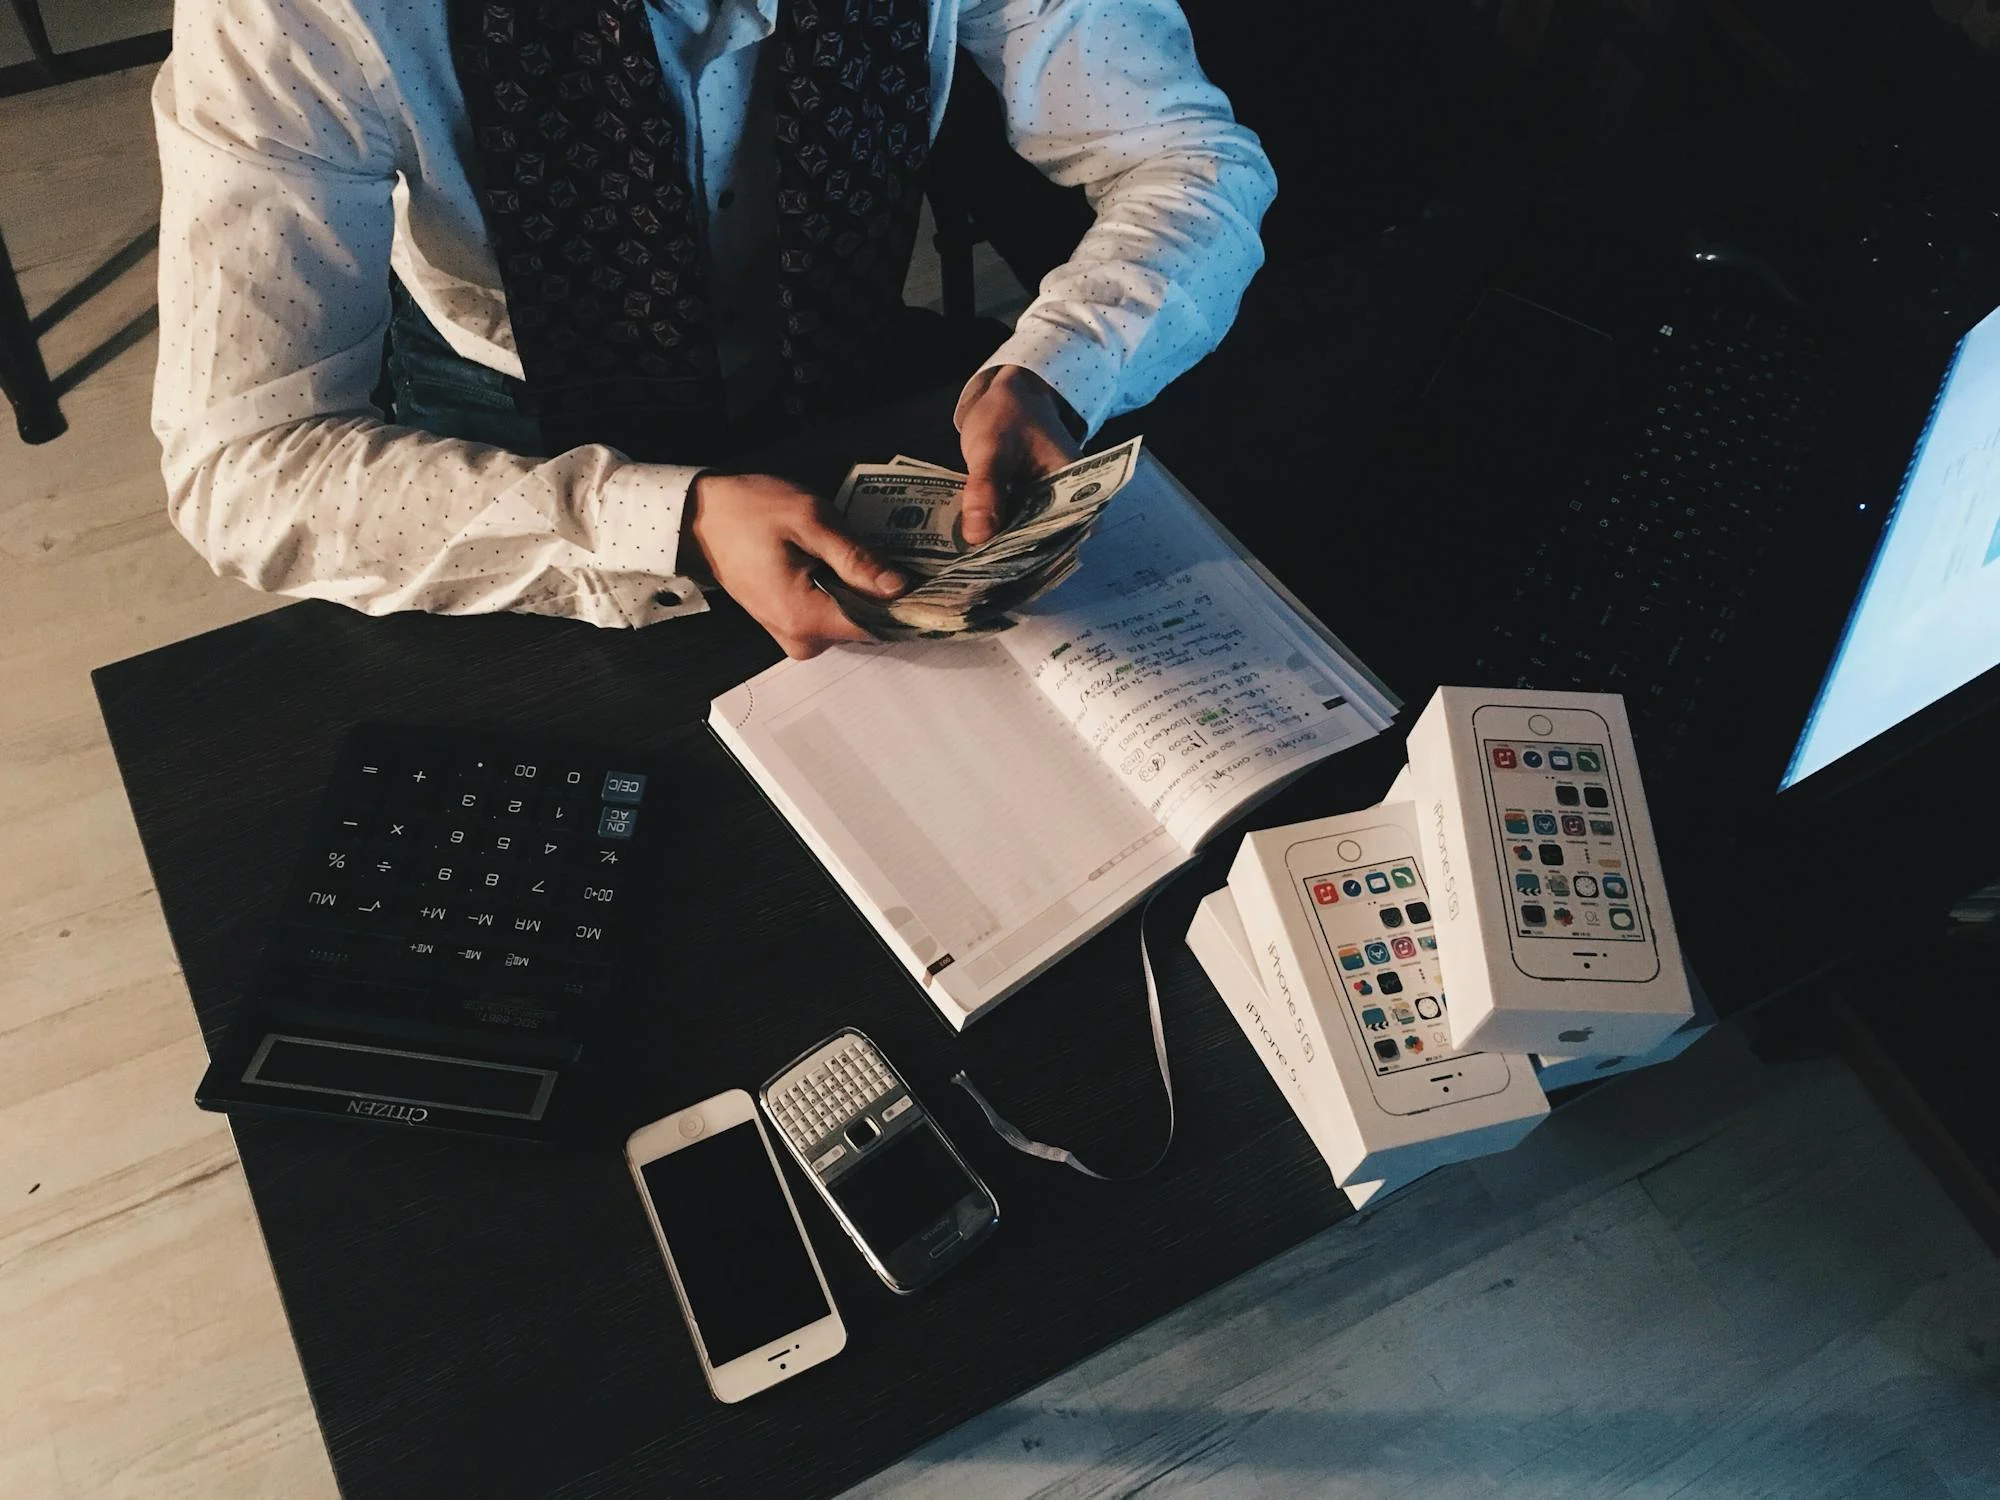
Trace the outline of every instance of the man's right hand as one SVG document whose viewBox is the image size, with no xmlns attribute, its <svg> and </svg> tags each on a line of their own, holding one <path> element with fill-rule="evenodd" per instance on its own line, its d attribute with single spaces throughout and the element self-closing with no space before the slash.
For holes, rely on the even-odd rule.
<svg viewBox="0 0 2000 1500">
<path fill-rule="evenodd" d="M 880 598 L 891 598 L 905 590 L 908 581 L 835 526 L 824 501 L 810 491 L 774 475 L 705 473 L 698 476 L 688 492 L 686 527 L 716 582 L 754 617 L 793 660 L 813 657 L 835 642 L 875 639 L 845 616 L 833 599 L 811 582 L 812 570 L 822 562 L 853 589 Z"/>
</svg>

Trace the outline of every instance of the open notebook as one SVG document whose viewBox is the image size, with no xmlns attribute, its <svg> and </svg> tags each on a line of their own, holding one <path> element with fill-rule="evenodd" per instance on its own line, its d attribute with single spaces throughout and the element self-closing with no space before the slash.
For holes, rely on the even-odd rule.
<svg viewBox="0 0 2000 1500">
<path fill-rule="evenodd" d="M 1386 728 L 1398 704 L 1385 688 L 1149 454 L 1084 546 L 1082 569 L 1004 633 L 974 639 L 835 648 L 810 661 L 780 663 L 713 702 L 709 723 L 954 1027 L 960 1028 L 1116 919 L 1230 821 L 1321 760 Z"/>
</svg>

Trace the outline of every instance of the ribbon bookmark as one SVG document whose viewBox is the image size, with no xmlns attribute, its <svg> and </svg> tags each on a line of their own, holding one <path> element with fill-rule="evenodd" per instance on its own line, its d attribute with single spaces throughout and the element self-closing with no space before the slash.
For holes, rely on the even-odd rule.
<svg viewBox="0 0 2000 1500">
<path fill-rule="evenodd" d="M 950 1080 L 972 1098 L 996 1134 L 1007 1144 L 1025 1154 L 1067 1166 L 1092 1179 L 1107 1182 L 1129 1182 L 1149 1174 L 1163 1163 L 1172 1147 L 1176 1124 L 1175 1103 L 1163 1028 L 1159 997 L 1147 942 L 1146 921 L 1154 903 L 1168 886 L 1162 886 L 1149 897 L 1142 909 L 1139 923 L 1141 958 L 1158 1072 L 1166 1094 L 1168 1114 L 1166 1139 L 1154 1160 L 1131 1174 L 1105 1175 L 1086 1165 L 1068 1149 L 1032 1140 L 998 1113 L 962 1069 Z"/>
</svg>

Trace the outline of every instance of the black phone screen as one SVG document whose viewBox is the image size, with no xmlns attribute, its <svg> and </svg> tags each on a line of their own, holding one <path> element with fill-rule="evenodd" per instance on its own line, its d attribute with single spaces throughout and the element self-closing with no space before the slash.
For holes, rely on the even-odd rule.
<svg viewBox="0 0 2000 1500">
<path fill-rule="evenodd" d="M 828 1316 L 830 1309 L 756 1124 L 747 1121 L 642 1166 L 639 1172 L 671 1251 L 681 1284 L 712 1365 L 722 1365 Z"/>
<path fill-rule="evenodd" d="M 979 1190 L 950 1152 L 928 1120 L 902 1131 L 870 1153 L 862 1163 L 830 1186 L 831 1193 L 865 1241 L 879 1253 L 893 1252 L 949 1213 L 957 1202 Z"/>
</svg>

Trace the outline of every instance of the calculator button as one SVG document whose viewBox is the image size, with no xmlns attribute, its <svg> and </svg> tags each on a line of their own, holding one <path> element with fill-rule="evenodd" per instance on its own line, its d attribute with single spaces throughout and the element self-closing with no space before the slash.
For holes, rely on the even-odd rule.
<svg viewBox="0 0 2000 1500">
<path fill-rule="evenodd" d="M 638 813 L 636 808 L 621 806 L 606 806 L 601 809 L 597 825 L 597 833 L 600 838 L 630 839 L 635 833 Z"/>
<path fill-rule="evenodd" d="M 589 791 L 599 783 L 600 778 L 592 770 L 572 765 L 552 768 L 548 785 L 551 794 L 567 798 L 580 799 L 588 795 Z"/>
<path fill-rule="evenodd" d="M 497 928 L 499 923 L 499 913 L 497 908 L 486 904 L 475 904 L 461 908 L 460 919 L 463 926 L 480 931 L 491 931 Z"/>
<path fill-rule="evenodd" d="M 466 867 L 454 862 L 433 862 L 423 865 L 421 879 L 425 885 L 440 889 L 461 889 L 467 884 L 468 874 Z"/>
<path fill-rule="evenodd" d="M 593 843 L 578 846 L 575 852 L 573 864 L 576 868 L 609 876 L 623 866 L 628 856 L 627 851 L 617 846 L 606 846 Z"/>
<path fill-rule="evenodd" d="M 569 941 L 573 953 L 577 955 L 601 955 L 607 951 L 610 944 L 611 930 L 607 924 L 594 917 L 586 917 L 567 924 Z"/>
<path fill-rule="evenodd" d="M 476 789 L 462 787 L 455 789 L 448 800 L 448 808 L 450 812 L 466 818 L 478 816 L 486 805 L 486 799 L 483 793 Z"/>
<path fill-rule="evenodd" d="M 302 892 L 297 905 L 305 915 L 315 917 L 328 917 L 344 912 L 347 893 L 338 886 L 322 881 L 312 883 Z"/>
<path fill-rule="evenodd" d="M 613 771 L 605 773 L 600 793 L 600 800 L 608 804 L 637 806 L 643 799 L 647 778 L 644 774 Z"/>
<path fill-rule="evenodd" d="M 607 882 L 593 882 L 587 881 L 574 887 L 573 893 L 575 902 L 587 911 L 604 911 L 616 903 L 617 888 Z"/>
<path fill-rule="evenodd" d="M 493 949 L 488 945 L 475 942 L 453 947 L 447 950 L 447 956 L 453 968 L 462 971 L 484 971 L 493 957 Z"/>
<path fill-rule="evenodd" d="M 454 908 L 433 897 L 418 897 L 410 900 L 405 907 L 405 920 L 421 928 L 432 928 L 446 925 L 454 914 Z"/>
<path fill-rule="evenodd" d="M 906 1094 L 882 1111 L 880 1118 L 885 1125 L 893 1121 L 913 1106 L 913 1097 Z"/>
<path fill-rule="evenodd" d="M 471 881 L 468 889 L 477 895 L 492 898 L 511 891 L 514 881 L 505 870 L 499 867 L 487 865 L 476 868 L 471 874 Z"/>
<path fill-rule="evenodd" d="M 424 967 L 441 966 L 446 955 L 446 946 L 441 939 L 426 937 L 413 937 L 399 940 L 398 957 L 406 966 Z"/>
<path fill-rule="evenodd" d="M 596 814 L 593 804 L 567 799 L 550 800 L 544 807 L 542 820 L 545 826 L 554 832 L 561 833 L 588 828 Z"/>
<path fill-rule="evenodd" d="M 480 844 L 480 833 L 477 825 L 461 824 L 444 827 L 438 834 L 434 847 L 443 852 L 469 854 L 478 851 Z"/>
<path fill-rule="evenodd" d="M 540 762 L 531 760 L 516 760 L 508 766 L 504 779 L 516 787 L 526 788 L 540 786 L 545 773 L 545 768 Z"/>
<path fill-rule="evenodd" d="M 383 797 L 390 779 L 391 768 L 386 758 L 376 755 L 365 755 L 355 766 L 351 786 L 348 791 L 349 799 L 369 805 L 378 805 Z"/>
<path fill-rule="evenodd" d="M 516 883 L 513 894 L 517 901 L 533 906 L 542 907 L 553 902 L 559 884 L 552 878 L 532 871 L 525 874 Z"/>
<path fill-rule="evenodd" d="M 549 935 L 551 927 L 550 919 L 543 915 L 531 912 L 516 913 L 503 924 L 516 942 L 531 942 L 539 940 Z"/>
<path fill-rule="evenodd" d="M 505 795 L 495 799 L 491 806 L 492 815 L 503 824 L 523 824 L 533 821 L 536 811 L 534 799 L 523 795 Z"/>
<path fill-rule="evenodd" d="M 572 847 L 567 840 L 538 833 L 530 835 L 514 834 L 518 851 L 525 856 L 550 865 L 562 862 Z"/>
<path fill-rule="evenodd" d="M 409 814 L 391 814 L 375 821 L 368 834 L 379 846 L 392 850 L 417 847 L 422 840 L 423 826 Z"/>
<path fill-rule="evenodd" d="M 350 893 L 346 913 L 348 920 L 367 926 L 386 925 L 391 917 L 391 903 L 385 888 L 369 888 Z"/>
</svg>

